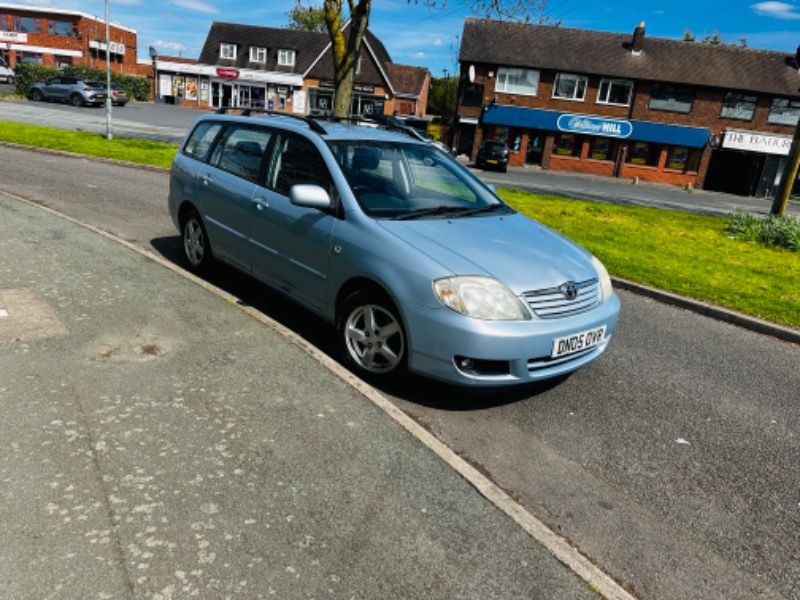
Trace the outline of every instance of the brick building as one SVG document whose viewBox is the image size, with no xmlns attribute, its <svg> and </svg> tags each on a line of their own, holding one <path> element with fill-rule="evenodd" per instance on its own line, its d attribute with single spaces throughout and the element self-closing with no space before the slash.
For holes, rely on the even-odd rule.
<svg viewBox="0 0 800 600">
<path fill-rule="evenodd" d="M 303 114 L 329 114 L 333 106 L 334 66 L 328 34 L 323 33 L 218 22 L 213 22 L 198 60 L 181 62 L 169 57 L 156 57 L 155 66 L 159 98 L 179 96 L 182 103 L 208 108 L 224 106 L 247 106 L 272 109 Z M 427 70 L 394 64 L 381 41 L 368 30 L 365 34 L 353 92 L 352 115 L 419 114 L 425 114 L 430 76 Z"/>
<path fill-rule="evenodd" d="M 783 167 L 800 113 L 800 76 L 795 54 L 645 37 L 644 22 L 631 35 L 473 19 L 466 19 L 460 52 L 461 86 L 459 94 L 457 144 L 459 152 L 474 155 L 481 139 L 504 139 L 512 150 L 511 165 L 537 164 L 543 168 L 693 186 L 747 195 L 770 196 Z"/>
<path fill-rule="evenodd" d="M 0 3 L 0 55 L 11 68 L 17 63 L 33 63 L 56 67 L 82 65 L 106 69 L 106 26 L 104 18 L 77 11 L 35 7 L 26 5 Z M 128 74 L 143 74 L 141 67 L 137 64 L 137 31 L 113 22 L 110 26 L 110 61 L 112 70 Z"/>
</svg>

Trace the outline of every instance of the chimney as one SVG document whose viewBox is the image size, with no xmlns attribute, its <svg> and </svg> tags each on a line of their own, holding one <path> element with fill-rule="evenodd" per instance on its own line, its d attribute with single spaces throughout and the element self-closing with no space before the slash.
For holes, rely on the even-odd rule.
<svg viewBox="0 0 800 600">
<path fill-rule="evenodd" d="M 641 21 L 634 31 L 632 40 L 631 49 L 632 54 L 638 55 L 642 52 L 643 48 L 644 39 L 645 33 L 645 25 L 644 21 Z"/>
<path fill-rule="evenodd" d="M 795 59 L 795 66 L 798 70 L 799 73 L 800 71 L 800 46 L 798 46 L 796 50 Z"/>
</svg>

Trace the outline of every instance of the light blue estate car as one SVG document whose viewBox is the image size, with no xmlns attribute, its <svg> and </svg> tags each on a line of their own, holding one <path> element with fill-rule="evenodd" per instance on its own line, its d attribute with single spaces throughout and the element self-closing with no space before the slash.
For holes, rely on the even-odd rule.
<svg viewBox="0 0 800 600">
<path fill-rule="evenodd" d="M 236 267 L 280 291 L 334 324 L 342 357 L 359 375 L 392 378 L 406 369 L 442 381 L 465 386 L 504 386 L 551 378 L 574 371 L 599 357 L 610 342 L 618 316 L 619 302 L 605 267 L 586 250 L 509 207 L 466 169 L 437 148 L 400 130 L 315 120 L 283 114 L 224 111 L 199 117 L 173 161 L 169 199 L 170 214 L 182 237 L 186 257 L 192 270 L 203 271 L 216 259 Z"/>
</svg>

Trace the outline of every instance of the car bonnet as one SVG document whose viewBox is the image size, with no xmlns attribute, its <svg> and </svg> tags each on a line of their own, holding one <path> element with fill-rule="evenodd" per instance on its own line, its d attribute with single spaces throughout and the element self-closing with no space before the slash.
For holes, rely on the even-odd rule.
<svg viewBox="0 0 800 600">
<path fill-rule="evenodd" d="M 519 213 L 513 215 L 407 220 L 380 220 L 379 225 L 440 264 L 452 275 L 486 275 L 496 278 L 516 294 L 560 285 L 566 281 L 584 281 L 597 277 L 597 273 L 591 265 L 588 252 L 569 240 Z"/>
</svg>

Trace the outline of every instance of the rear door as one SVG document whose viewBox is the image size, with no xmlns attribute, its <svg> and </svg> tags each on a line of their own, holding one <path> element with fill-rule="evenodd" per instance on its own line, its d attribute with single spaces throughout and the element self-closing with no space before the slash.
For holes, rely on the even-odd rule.
<svg viewBox="0 0 800 600">
<path fill-rule="evenodd" d="M 209 161 L 200 167 L 197 174 L 197 193 L 213 252 L 245 269 L 250 270 L 250 251 L 248 237 L 252 224 L 256 192 L 260 188 L 255 184 L 262 176 L 263 159 L 273 134 L 270 129 L 239 123 L 230 123 L 213 149 Z"/>
</svg>

